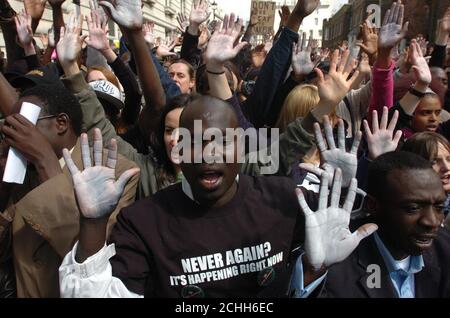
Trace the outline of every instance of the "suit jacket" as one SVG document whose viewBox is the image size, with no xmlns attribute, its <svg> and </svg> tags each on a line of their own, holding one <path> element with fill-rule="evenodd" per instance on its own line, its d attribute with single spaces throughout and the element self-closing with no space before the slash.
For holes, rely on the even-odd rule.
<svg viewBox="0 0 450 318">
<path fill-rule="evenodd" d="M 357 249 L 342 263 L 332 266 L 329 271 L 326 280 L 320 293 L 319 297 L 347 298 L 399 298 L 393 285 L 383 259 L 376 245 L 374 237 L 372 236 L 361 242 Z M 441 229 L 432 247 L 423 254 L 425 266 L 421 272 L 415 274 L 415 298 L 450 298 L 450 231 L 446 229 Z M 380 265 L 381 275 L 380 279 L 381 288 L 370 288 L 368 282 L 374 281 L 370 276 L 373 272 L 367 272 L 368 268 L 372 264 Z"/>
<path fill-rule="evenodd" d="M 71 250 L 78 239 L 79 227 L 79 211 L 77 207 L 71 175 L 67 167 L 63 167 L 63 173 L 39 185 L 35 174 L 32 169 L 28 169 L 27 182 L 18 187 L 13 197 L 18 198 L 5 212 L 0 214 L 0 242 L 0 248 L 6 248 L 9 241 L 6 236 L 7 229 L 12 231 L 12 249 L 16 279 L 18 297 L 59 297 L 59 286 L 58 269 L 65 255 Z M 134 202 L 139 176 L 135 176 L 127 185 L 123 194 L 110 220 L 108 227 L 109 232 L 120 210 Z M 135 163 L 119 155 L 116 168 L 116 177 L 120 176 L 126 170 L 136 167 Z M 80 143 L 78 141 L 72 153 L 72 157 L 79 170 L 83 169 Z M 10 227 L 5 226 L 9 221 Z M 104 157 L 106 161 L 106 149 Z"/>
</svg>

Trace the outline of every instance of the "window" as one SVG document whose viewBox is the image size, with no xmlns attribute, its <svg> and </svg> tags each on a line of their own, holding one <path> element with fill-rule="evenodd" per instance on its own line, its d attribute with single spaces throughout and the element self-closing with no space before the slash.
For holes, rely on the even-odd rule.
<svg viewBox="0 0 450 318">
<path fill-rule="evenodd" d="M 315 24 L 317 27 L 319 23 L 319 19 L 317 18 L 315 18 Z"/>
</svg>

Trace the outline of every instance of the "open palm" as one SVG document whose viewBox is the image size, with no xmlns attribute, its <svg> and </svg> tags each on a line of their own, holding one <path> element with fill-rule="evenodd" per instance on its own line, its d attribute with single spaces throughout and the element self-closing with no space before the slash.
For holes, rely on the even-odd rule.
<svg viewBox="0 0 450 318">
<path fill-rule="evenodd" d="M 209 63 L 214 63 L 221 64 L 225 62 L 234 58 L 239 52 L 247 43 L 243 42 L 239 44 L 235 47 L 234 44 L 237 39 L 240 35 L 241 30 L 243 22 L 243 20 L 235 21 L 235 15 L 231 13 L 231 16 L 225 15 L 223 23 L 223 28 L 221 21 L 216 25 L 216 29 L 211 38 L 208 44 L 206 54 L 206 58 Z"/>
<path fill-rule="evenodd" d="M 130 169 L 123 173 L 117 181 L 115 179 L 115 169 L 117 158 L 117 141 L 111 140 L 106 166 L 103 166 L 103 147 L 101 133 L 97 128 L 94 133 L 94 158 L 95 166 L 92 166 L 87 134 L 81 135 L 81 145 L 84 171 L 80 172 L 74 163 L 68 150 L 64 149 L 63 153 L 66 164 L 72 176 L 77 202 L 83 217 L 93 219 L 101 218 L 109 216 L 114 210 L 121 196 L 128 181 L 139 172 L 139 169 Z"/>
<path fill-rule="evenodd" d="M 297 190 L 298 198 L 300 206 L 305 216 L 305 251 L 309 261 L 314 268 L 318 270 L 324 267 L 328 268 L 332 265 L 343 261 L 353 252 L 362 240 L 377 230 L 376 224 L 367 224 L 359 228 L 354 234 L 349 231 L 350 218 L 357 190 L 357 180 L 352 178 L 346 200 L 342 208 L 340 206 L 342 175 L 340 170 L 336 170 L 335 174 L 331 175 L 327 174 L 322 175 L 321 180 L 318 211 L 314 212 L 309 208 L 302 191 Z M 331 177 L 334 176 L 334 180 L 330 200 L 330 205 L 328 204 L 329 194 L 329 186 Z"/>
<path fill-rule="evenodd" d="M 143 15 L 141 5 L 141 0 L 116 0 L 114 5 L 107 1 L 100 1 L 98 4 L 105 8 L 106 11 L 110 13 L 110 15 L 114 21 L 121 27 L 132 30 L 141 30 L 143 23 Z"/>
<path fill-rule="evenodd" d="M 388 10 L 385 16 L 384 21 L 379 33 L 379 42 L 378 44 L 380 48 L 384 48 L 391 49 L 401 41 L 405 37 L 408 30 L 408 22 L 403 25 L 404 13 L 404 6 L 399 2 L 393 2 L 391 9 Z"/>
<path fill-rule="evenodd" d="M 358 162 L 357 157 L 357 153 L 362 136 L 361 132 L 359 132 L 355 135 L 351 151 L 347 153 L 345 141 L 345 128 L 341 118 L 338 122 L 338 147 L 336 147 L 335 141 L 333 135 L 333 130 L 328 116 L 324 116 L 324 126 L 326 141 L 325 143 L 320 126 L 317 122 L 314 126 L 314 133 L 322 161 L 322 166 L 319 168 L 312 164 L 300 164 L 301 168 L 319 176 L 321 176 L 326 173 L 333 176 L 335 172 L 338 169 L 342 171 L 344 187 L 349 187 L 351 181 L 356 175 Z"/>
<path fill-rule="evenodd" d="M 195 0 L 192 2 L 192 6 L 189 19 L 190 23 L 196 24 L 199 25 L 205 22 L 209 18 L 210 14 L 209 12 L 208 14 L 208 8 L 209 4 L 207 0 Z"/>
</svg>

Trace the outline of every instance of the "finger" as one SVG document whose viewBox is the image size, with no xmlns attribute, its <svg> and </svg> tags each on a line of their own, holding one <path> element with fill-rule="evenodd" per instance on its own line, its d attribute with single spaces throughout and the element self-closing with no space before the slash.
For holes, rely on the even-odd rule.
<svg viewBox="0 0 450 318">
<path fill-rule="evenodd" d="M 348 191 L 345 203 L 344 203 L 343 208 L 346 212 L 347 211 L 350 215 L 353 209 L 355 198 L 356 198 L 357 186 L 358 183 L 356 178 L 353 178 L 351 181 Z"/>
<path fill-rule="evenodd" d="M 334 179 L 331 193 L 331 197 L 330 206 L 333 208 L 338 208 L 340 199 L 342 182 L 342 173 L 341 169 L 336 169 L 335 176 L 334 174 Z"/>
<path fill-rule="evenodd" d="M 325 82 L 325 78 L 324 74 L 321 69 L 317 68 L 314 69 L 314 70 L 317 75 L 319 79 L 319 83 L 323 83 Z M 331 68 L 330 69 L 331 71 Z"/>
<path fill-rule="evenodd" d="M 404 24 L 401 34 L 403 38 L 404 37 L 405 37 L 408 31 L 409 27 L 409 21 Z"/>
<path fill-rule="evenodd" d="M 230 16 L 229 23 L 227 28 L 228 32 L 232 31 L 234 28 L 235 21 L 236 17 L 234 13 L 231 13 Z"/>
<path fill-rule="evenodd" d="M 394 9 L 393 12 L 392 16 L 391 23 L 395 23 L 397 24 L 400 13 L 400 7 L 402 7 L 398 4 L 396 4 Z"/>
<path fill-rule="evenodd" d="M 399 13 L 397 19 L 397 24 L 399 25 L 403 25 L 404 15 L 404 6 L 405 5 L 401 4 L 399 9 Z"/>
<path fill-rule="evenodd" d="M 108 150 L 109 148 L 108 155 L 106 166 L 109 168 L 114 169 L 116 168 L 118 153 L 118 148 L 117 141 L 116 139 L 112 139 L 109 145 Z"/>
<path fill-rule="evenodd" d="M 385 108 L 384 106 L 381 120 L 380 129 L 381 130 L 386 130 L 388 125 L 388 111 L 386 106 Z"/>
<path fill-rule="evenodd" d="M 388 24 L 389 22 L 391 12 L 391 8 L 390 10 L 389 8 L 384 17 L 383 23 L 383 26 Z"/>
<path fill-rule="evenodd" d="M 320 126 L 318 123 L 315 123 L 314 126 L 314 133 L 317 145 L 318 148 L 321 153 L 325 152 L 327 150 L 322 133 Z"/>
<path fill-rule="evenodd" d="M 321 169 L 315 165 L 310 163 L 302 163 L 299 165 L 300 169 L 301 169 L 311 173 L 319 177 L 323 176 L 322 175 L 325 171 L 322 169 Z"/>
<path fill-rule="evenodd" d="M 91 161 L 91 157 L 89 145 L 88 138 L 87 134 L 82 134 L 81 137 L 81 148 L 83 165 L 84 169 L 87 169 L 91 167 L 92 165 Z"/>
<path fill-rule="evenodd" d="M 72 176 L 76 175 L 76 174 L 80 173 L 79 169 L 77 167 L 74 162 L 68 149 L 63 149 L 63 155 L 66 165 Z"/>
<path fill-rule="evenodd" d="M 337 64 L 339 57 L 339 50 L 335 50 L 332 55 L 331 57 L 330 66 L 330 73 L 338 71 L 337 70 Z"/>
<path fill-rule="evenodd" d="M 371 131 L 367 120 L 364 120 L 363 123 L 364 129 L 366 136 L 366 137 L 368 140 L 372 138 L 372 136 L 373 136 Z"/>
<path fill-rule="evenodd" d="M 356 246 L 364 239 L 371 235 L 378 230 L 378 226 L 376 224 L 370 223 L 371 224 L 366 224 L 362 226 L 356 231 L 352 234 L 353 239 L 355 240 L 355 244 Z"/>
<path fill-rule="evenodd" d="M 344 73 L 344 71 L 347 65 L 348 59 L 349 61 L 350 51 L 348 49 L 344 51 L 339 62 L 337 71 L 340 73 Z"/>
<path fill-rule="evenodd" d="M 362 139 L 362 135 L 361 131 L 358 131 L 355 135 L 351 151 L 350 153 L 354 155 L 357 155 L 360 143 Z"/>
<path fill-rule="evenodd" d="M 309 207 L 307 203 L 303 193 L 300 189 L 296 189 L 296 192 L 299 204 L 305 216 L 310 216 L 314 214 Z"/>
<path fill-rule="evenodd" d="M 110 15 L 114 17 L 115 15 L 116 17 L 116 11 L 112 3 L 105 1 L 100 1 L 98 4 L 103 7 L 103 8 L 107 13 L 108 11 Z"/>
<path fill-rule="evenodd" d="M 338 148 L 343 150 L 346 151 L 345 136 L 345 130 L 344 123 L 342 119 L 339 119 L 338 124 Z"/>
<path fill-rule="evenodd" d="M 335 141 L 334 140 L 333 129 L 331 125 L 331 123 L 328 116 L 324 116 L 324 127 L 326 140 L 328 144 L 330 150 L 332 150 L 336 149 Z"/>
<path fill-rule="evenodd" d="M 301 49 L 302 52 L 305 48 L 306 46 L 306 34 L 304 31 L 302 34 Z"/>
<path fill-rule="evenodd" d="M 102 166 L 103 162 L 102 163 L 103 153 L 103 143 L 101 131 L 97 128 L 95 129 L 94 130 L 94 135 L 93 139 L 94 141 L 93 146 L 94 162 L 95 166 Z"/>
<path fill-rule="evenodd" d="M 323 173 L 321 177 L 321 181 L 319 195 L 319 202 L 318 207 L 319 211 L 326 209 L 327 209 L 328 205 L 329 187 L 329 179 L 330 179 L 327 173 Z"/>
<path fill-rule="evenodd" d="M 399 130 L 399 131 L 396 132 L 393 140 L 393 143 L 397 145 L 398 147 L 398 144 L 400 141 L 403 135 L 403 132 Z"/>
<path fill-rule="evenodd" d="M 398 120 L 399 116 L 399 112 L 397 111 L 395 111 L 391 120 L 388 127 L 388 130 L 392 132 L 394 131 L 397 125 Z M 387 107 L 385 107 L 387 113 L 389 113 L 389 111 Z"/>
<path fill-rule="evenodd" d="M 34 125 L 26 118 L 22 115 L 20 114 L 16 114 L 10 117 L 13 118 L 19 123 L 20 127 L 24 129 L 25 130 L 33 127 Z"/>
<path fill-rule="evenodd" d="M 139 168 L 134 168 L 126 171 L 121 175 L 115 184 L 116 188 L 118 191 L 118 192 L 122 193 L 126 185 L 132 177 L 139 174 L 140 170 Z"/>
</svg>

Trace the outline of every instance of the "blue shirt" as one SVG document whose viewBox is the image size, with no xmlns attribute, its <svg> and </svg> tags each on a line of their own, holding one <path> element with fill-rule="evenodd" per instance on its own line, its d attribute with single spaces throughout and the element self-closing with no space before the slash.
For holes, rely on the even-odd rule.
<svg viewBox="0 0 450 318">
<path fill-rule="evenodd" d="M 391 279 L 391 280 L 399 298 L 415 298 L 415 282 L 414 275 L 422 270 L 424 266 L 423 256 L 411 256 L 405 261 L 396 261 L 382 241 L 378 234 L 374 232 L 375 241 L 379 251 L 383 258 Z"/>
</svg>

